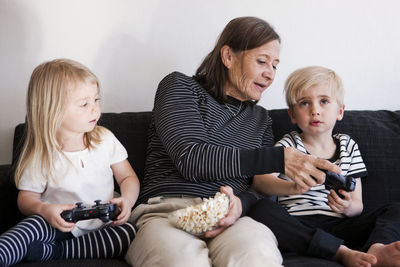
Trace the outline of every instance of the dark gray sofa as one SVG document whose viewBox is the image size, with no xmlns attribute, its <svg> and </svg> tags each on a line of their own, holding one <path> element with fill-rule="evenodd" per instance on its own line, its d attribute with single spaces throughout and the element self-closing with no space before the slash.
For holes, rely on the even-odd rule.
<svg viewBox="0 0 400 267">
<path fill-rule="evenodd" d="M 400 200 L 400 111 L 345 111 L 344 119 L 336 125 L 335 131 L 349 134 L 358 143 L 370 176 L 363 180 L 363 197 L 365 209 L 369 210 L 384 204 Z M 151 112 L 129 112 L 125 113 L 104 113 L 99 123 L 111 130 L 128 150 L 129 160 L 140 178 L 143 176 L 147 142 L 147 131 L 151 117 Z M 22 217 L 18 212 L 16 204 L 17 191 L 11 179 L 11 165 L 0 165 L 0 200 L 2 204 L 2 213 L 0 217 L 0 234 L 17 223 Z M 52 261 L 44 263 L 21 263 L 17 266 L 58 266 L 128 266 L 121 258 L 111 260 L 86 260 Z M 341 266 L 334 262 L 316 258 L 307 257 L 284 253 L 284 265 L 289 267 L 336 266 Z M 275 139 L 279 139 L 286 133 L 296 128 L 291 124 L 285 108 L 278 110 L 271 110 L 270 114 L 273 120 L 273 128 Z M 23 123 L 16 127 L 14 142 L 13 163 L 16 159 L 21 145 L 23 133 Z"/>
</svg>

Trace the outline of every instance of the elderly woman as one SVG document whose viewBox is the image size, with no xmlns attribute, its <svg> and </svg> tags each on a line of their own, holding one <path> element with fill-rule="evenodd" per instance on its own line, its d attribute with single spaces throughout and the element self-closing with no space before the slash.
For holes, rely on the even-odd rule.
<svg viewBox="0 0 400 267">
<path fill-rule="evenodd" d="M 267 227 L 245 216 L 247 208 L 257 199 L 248 191 L 253 175 L 275 172 L 283 172 L 294 179 L 299 185 L 311 186 L 323 181 L 325 174 L 317 168 L 339 172 L 338 167 L 326 161 L 311 157 L 299 152 L 292 148 L 273 148 L 272 122 L 267 112 L 263 107 L 256 105 L 262 94 L 273 82 L 279 61 L 280 45 L 280 38 L 266 21 L 254 17 L 242 17 L 231 20 L 221 34 L 215 47 L 204 60 L 193 78 L 177 72 L 169 74 L 160 82 L 155 98 L 154 109 L 150 132 L 145 175 L 140 198 L 141 204 L 135 209 L 131 218 L 139 228 L 137 235 L 126 256 L 127 261 L 136 266 L 281 266 L 282 260 L 274 235 Z M 220 190 L 230 196 L 230 210 L 227 216 L 218 222 L 220 227 L 205 234 L 205 238 L 200 238 L 178 229 L 170 224 L 167 217 L 169 212 L 201 202 L 202 198 L 213 196 Z"/>
</svg>

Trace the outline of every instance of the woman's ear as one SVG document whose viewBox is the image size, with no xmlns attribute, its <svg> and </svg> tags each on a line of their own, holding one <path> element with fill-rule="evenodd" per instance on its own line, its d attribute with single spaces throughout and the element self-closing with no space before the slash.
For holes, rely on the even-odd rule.
<svg viewBox="0 0 400 267">
<path fill-rule="evenodd" d="M 228 45 L 224 45 L 220 50 L 220 54 L 222 61 L 226 68 L 230 69 L 232 67 L 233 63 L 233 53 L 231 49 Z"/>
<path fill-rule="evenodd" d="M 293 112 L 292 108 L 289 108 L 288 110 L 288 114 L 291 120 L 292 124 L 296 124 L 297 123 L 295 118 Z"/>
<path fill-rule="evenodd" d="M 337 119 L 338 121 L 342 120 L 344 114 L 345 106 L 343 103 L 339 110 L 339 115 L 338 113 Z"/>
</svg>

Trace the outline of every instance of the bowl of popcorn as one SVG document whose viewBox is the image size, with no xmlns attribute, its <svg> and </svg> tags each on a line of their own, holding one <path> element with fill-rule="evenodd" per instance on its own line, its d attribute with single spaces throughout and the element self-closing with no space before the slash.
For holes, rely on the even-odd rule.
<svg viewBox="0 0 400 267">
<path fill-rule="evenodd" d="M 192 234 L 197 235 L 201 235 L 208 231 L 215 229 L 220 219 L 224 218 L 229 211 L 229 197 L 223 193 L 217 192 L 213 198 L 204 199 L 202 203 L 194 205 L 169 213 L 168 219 L 174 226 Z"/>
</svg>

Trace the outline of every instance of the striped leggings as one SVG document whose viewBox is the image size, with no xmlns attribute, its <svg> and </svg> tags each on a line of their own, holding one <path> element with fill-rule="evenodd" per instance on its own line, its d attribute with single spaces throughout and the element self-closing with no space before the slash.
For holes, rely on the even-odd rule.
<svg viewBox="0 0 400 267">
<path fill-rule="evenodd" d="M 35 215 L 26 218 L 15 226 L 0 236 L 0 267 L 16 264 L 24 259 L 27 261 L 44 261 L 54 259 L 61 259 L 110 258 L 119 256 L 124 254 L 135 237 L 136 230 L 133 224 L 129 222 L 119 226 L 111 226 L 100 229 L 78 237 L 74 237 L 71 233 L 64 233 L 51 226 L 41 216 Z"/>
</svg>

